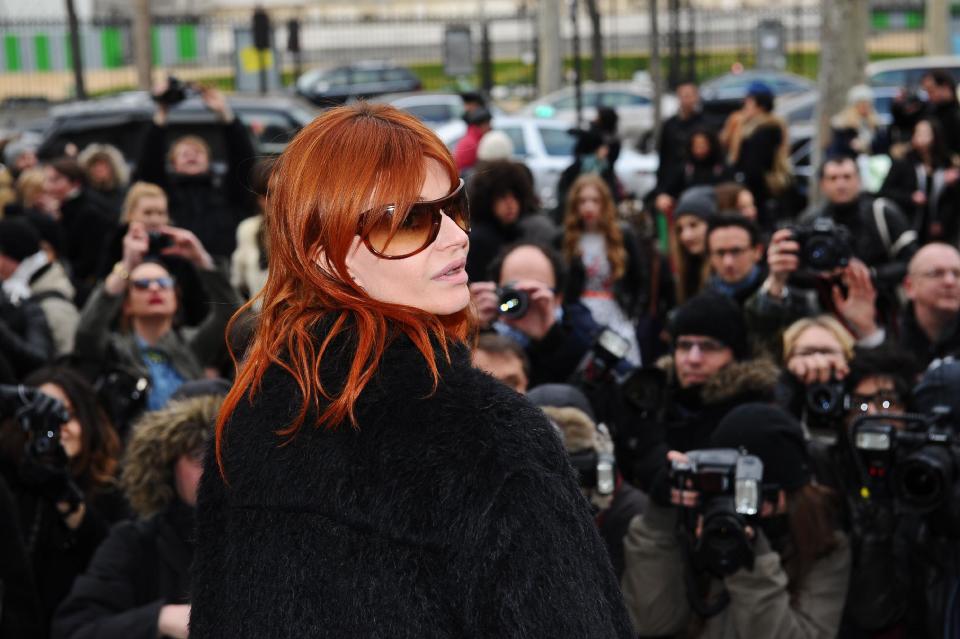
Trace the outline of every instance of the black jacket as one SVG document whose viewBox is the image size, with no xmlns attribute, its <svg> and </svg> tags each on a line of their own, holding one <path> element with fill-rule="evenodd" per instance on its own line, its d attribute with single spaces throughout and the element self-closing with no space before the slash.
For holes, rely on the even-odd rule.
<svg viewBox="0 0 960 639">
<path fill-rule="evenodd" d="M 275 431 L 289 423 L 301 400 L 294 381 L 276 366 L 269 370 L 253 403 L 242 401 L 225 427 L 223 445 L 224 482 L 212 457 L 208 457 L 198 499 L 198 540 L 194 566 L 191 639 L 250 637 L 292 638 L 311 637 L 632 637 L 616 578 L 558 437 L 541 412 L 515 393 L 470 365 L 468 350 L 455 346 L 451 365 L 438 358 L 440 381 L 434 395 L 423 358 L 405 337 L 389 345 L 375 375 L 354 406 L 359 428 L 341 423 L 331 430 L 306 424 L 284 446 Z M 349 338 L 336 341 L 319 371 L 325 384 L 337 385 L 344 374 L 353 345 Z"/>
<path fill-rule="evenodd" d="M 913 354 L 921 366 L 926 367 L 933 359 L 960 354 L 960 316 L 935 342 L 930 339 L 917 322 L 911 302 L 903 311 L 900 316 L 899 329 L 899 346 Z"/>
<path fill-rule="evenodd" d="M 663 123 L 657 147 L 658 155 L 660 159 L 657 172 L 657 185 L 665 184 L 669 176 L 682 167 L 686 160 L 685 151 L 688 147 L 690 134 L 696 130 L 706 128 L 713 123 L 709 122 L 703 112 L 698 111 L 690 117 L 683 120 L 678 114 L 670 117 Z"/>
<path fill-rule="evenodd" d="M 193 176 L 181 175 L 169 172 L 166 167 L 167 139 L 167 128 L 151 125 L 144 142 L 138 163 L 136 179 L 154 183 L 164 188 L 169 198 L 169 210 L 176 225 L 192 231 L 211 255 L 224 260 L 229 259 L 236 246 L 236 229 L 240 221 L 254 212 L 247 177 L 254 161 L 255 152 L 248 131 L 236 117 L 232 122 L 223 126 L 227 171 L 222 177 L 209 173 Z"/>
<path fill-rule="evenodd" d="M 18 305 L 12 304 L 6 294 L 0 291 L 0 383 L 16 383 L 31 372 L 47 363 L 54 356 L 54 343 L 48 322 L 40 304 L 28 298 L 21 300 Z"/>
<path fill-rule="evenodd" d="M 15 501 L 4 479 L 0 475 L 0 637 L 8 637 L 22 639 L 33 639 L 41 637 L 41 614 L 32 572 L 29 565 L 29 561 L 22 542 L 22 535 Z"/>
<path fill-rule="evenodd" d="M 893 162 L 880 190 L 879 195 L 893 200 L 907 216 L 913 227 L 918 232 L 920 243 L 937 240 L 955 243 L 960 235 L 960 222 L 957 218 L 957 213 L 960 208 L 960 182 L 949 185 L 944 184 L 942 176 L 945 166 L 938 166 L 922 185 L 919 180 L 918 168 L 923 166 L 916 154 L 910 153 L 905 157 Z M 927 197 L 927 203 L 923 205 L 916 205 L 911 198 L 916 191 L 923 191 Z"/>
<path fill-rule="evenodd" d="M 189 604 L 190 566 L 193 555 L 193 510 L 178 501 L 165 511 L 145 520 L 124 522 L 115 526 L 94 555 L 86 572 L 77 578 L 69 595 L 57 610 L 51 633 L 52 639 L 156 639 L 160 609 L 166 604 Z"/>
</svg>

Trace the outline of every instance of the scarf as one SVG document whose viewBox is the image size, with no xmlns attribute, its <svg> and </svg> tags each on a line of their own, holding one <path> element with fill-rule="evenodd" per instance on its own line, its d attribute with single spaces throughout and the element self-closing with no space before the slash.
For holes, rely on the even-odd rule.
<svg viewBox="0 0 960 639">
<path fill-rule="evenodd" d="M 24 259 L 10 277 L 3 281 L 2 288 L 14 305 L 31 296 L 30 282 L 34 274 L 49 263 L 49 258 L 43 250 L 38 252 Z"/>
</svg>

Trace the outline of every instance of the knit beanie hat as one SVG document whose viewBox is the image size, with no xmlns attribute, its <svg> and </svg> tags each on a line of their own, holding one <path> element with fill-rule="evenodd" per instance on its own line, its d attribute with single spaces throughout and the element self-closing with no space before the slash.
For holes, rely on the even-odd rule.
<svg viewBox="0 0 960 639">
<path fill-rule="evenodd" d="M 748 403 L 734 408 L 721 420 L 711 436 L 711 445 L 716 447 L 744 449 L 749 454 L 759 457 L 763 463 L 763 484 L 774 484 L 783 490 L 793 490 L 806 485 L 812 478 L 811 462 L 800 423 L 786 411 L 772 404 Z"/>
<path fill-rule="evenodd" d="M 674 342 L 681 335 L 698 335 L 714 338 L 733 350 L 735 359 L 742 360 L 749 355 L 746 324 L 740 307 L 728 297 L 714 292 L 704 292 L 690 299 L 675 310 L 670 320 L 670 333 Z"/>
<path fill-rule="evenodd" d="M 477 161 L 509 160 L 513 154 L 514 148 L 512 141 L 508 135 L 501 131 L 494 130 L 489 132 L 481 138 L 477 148 Z"/>
<path fill-rule="evenodd" d="M 950 409 L 952 421 L 960 417 L 960 395 L 957 391 L 960 387 L 960 361 L 953 358 L 945 358 L 940 360 L 934 360 L 923 375 L 920 381 L 915 387 L 913 393 L 913 409 L 917 412 L 928 413 L 938 406 Z"/>
<path fill-rule="evenodd" d="M 712 187 L 694 187 L 685 191 L 678 200 L 674 210 L 674 220 L 684 215 L 692 215 L 701 219 L 706 222 L 712 217 L 717 214 L 717 205 Z"/>
<path fill-rule="evenodd" d="M 26 220 L 10 218 L 0 220 L 0 253 L 18 262 L 22 261 L 40 250 L 39 242 L 40 236 L 36 229 Z"/>
<path fill-rule="evenodd" d="M 530 390 L 527 395 L 528 400 L 540 407 L 550 406 L 557 407 L 572 407 L 580 409 L 590 420 L 595 420 L 594 412 L 585 394 L 578 388 L 569 384 L 562 384 L 552 383 L 550 384 L 542 384 Z"/>
</svg>

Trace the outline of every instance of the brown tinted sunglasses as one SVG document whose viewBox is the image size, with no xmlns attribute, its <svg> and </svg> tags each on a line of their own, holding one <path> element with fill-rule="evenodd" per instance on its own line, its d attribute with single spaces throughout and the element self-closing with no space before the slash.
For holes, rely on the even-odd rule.
<svg viewBox="0 0 960 639">
<path fill-rule="evenodd" d="M 416 202 L 409 209 L 397 228 L 393 228 L 394 220 L 397 210 L 395 205 L 387 205 L 380 209 L 363 213 L 360 218 L 358 232 L 367 248 L 376 255 L 385 259 L 403 259 L 414 255 L 426 249 L 438 236 L 444 214 L 451 218 L 463 232 L 470 232 L 470 213 L 463 180 L 460 178 L 458 185 L 450 194 L 437 200 Z M 375 214 L 376 220 L 365 230 L 367 220 Z"/>
</svg>

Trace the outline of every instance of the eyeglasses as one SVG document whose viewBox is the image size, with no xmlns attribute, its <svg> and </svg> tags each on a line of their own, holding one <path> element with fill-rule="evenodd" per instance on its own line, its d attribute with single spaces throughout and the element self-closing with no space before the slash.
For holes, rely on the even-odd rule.
<svg viewBox="0 0 960 639">
<path fill-rule="evenodd" d="M 720 352 L 728 347 L 720 342 L 712 339 L 696 340 L 685 338 L 679 338 L 676 343 L 675 350 L 680 353 L 689 353 L 695 348 L 699 349 L 702 354 L 715 354 Z"/>
<path fill-rule="evenodd" d="M 750 250 L 750 247 L 731 247 L 733 248 L 721 249 L 715 249 L 710 251 L 710 254 L 723 260 L 727 255 L 736 259 L 745 254 Z"/>
<path fill-rule="evenodd" d="M 151 284 L 157 284 L 158 288 L 165 290 L 173 288 L 174 280 L 170 277 L 157 277 L 155 278 L 139 278 L 131 280 L 132 286 L 136 289 L 142 291 L 148 290 Z"/>
<path fill-rule="evenodd" d="M 852 394 L 850 397 L 850 406 L 861 413 L 868 413 L 871 406 L 878 411 L 884 412 L 892 409 L 896 409 L 900 407 L 900 400 L 897 394 L 892 391 L 881 391 L 868 395 Z"/>
<path fill-rule="evenodd" d="M 935 279 L 940 280 L 945 279 L 949 274 L 956 280 L 960 280 L 960 269 L 937 268 L 929 270 L 915 273 L 915 275 L 928 279 Z"/>
<path fill-rule="evenodd" d="M 448 195 L 440 199 L 413 203 L 398 224 L 395 218 L 399 213 L 396 206 L 392 204 L 375 211 L 367 211 L 361 215 L 358 227 L 358 232 L 367 248 L 376 255 L 385 259 L 401 259 L 413 256 L 427 248 L 438 236 L 444 214 L 451 218 L 462 231 L 470 233 L 470 213 L 463 180 L 460 179 L 457 187 Z"/>
</svg>

